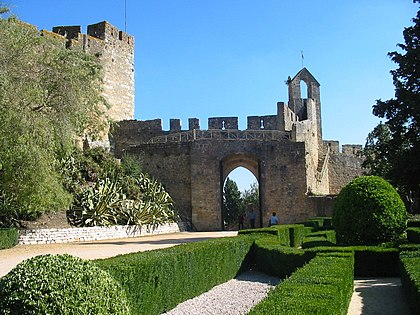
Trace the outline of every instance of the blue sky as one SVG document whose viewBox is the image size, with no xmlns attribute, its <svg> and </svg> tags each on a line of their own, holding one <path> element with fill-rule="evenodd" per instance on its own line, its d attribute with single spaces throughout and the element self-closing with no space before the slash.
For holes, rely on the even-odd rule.
<svg viewBox="0 0 420 315">
<path fill-rule="evenodd" d="M 185 129 L 189 117 L 199 117 L 202 129 L 207 128 L 207 117 L 238 116 L 240 129 L 246 129 L 246 116 L 275 114 L 277 101 L 288 101 L 287 87 L 284 83 L 288 76 L 293 76 L 302 68 L 301 51 L 304 51 L 304 64 L 321 84 L 323 139 L 339 140 L 341 144 L 364 144 L 367 135 L 379 121 L 371 112 L 376 99 L 388 99 L 394 96 L 394 92 L 390 70 L 396 67 L 388 58 L 387 53 L 396 50 L 396 43 L 403 43 L 402 30 L 409 26 L 419 7 L 410 0 L 355 0 L 351 1 L 321 0 L 317 1 L 309 0 L 294 1 L 286 0 L 126 0 L 127 8 L 126 15 L 124 0 L 75 0 L 71 1 L 41 0 L 3 0 L 21 20 L 49 30 L 58 25 L 81 25 L 84 33 L 87 25 L 106 20 L 124 31 L 126 20 L 127 32 L 135 36 L 136 119 L 147 119 L 162 118 L 164 129 L 169 129 L 169 118 L 180 118 Z"/>
</svg>

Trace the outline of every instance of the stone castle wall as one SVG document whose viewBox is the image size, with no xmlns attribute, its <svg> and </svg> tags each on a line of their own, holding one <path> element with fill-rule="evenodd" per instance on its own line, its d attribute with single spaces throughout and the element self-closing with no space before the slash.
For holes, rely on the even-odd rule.
<svg viewBox="0 0 420 315">
<path fill-rule="evenodd" d="M 96 56 L 103 69 L 104 74 L 103 91 L 103 95 L 111 107 L 106 114 L 114 121 L 120 121 L 134 118 L 134 97 L 135 93 L 134 86 L 134 37 L 118 29 L 108 22 L 104 21 L 96 24 L 88 25 L 87 30 L 87 34 L 81 34 L 81 26 L 57 26 L 53 28 L 53 32 L 62 36 L 67 39 L 67 47 L 79 47 L 88 53 Z"/>
</svg>

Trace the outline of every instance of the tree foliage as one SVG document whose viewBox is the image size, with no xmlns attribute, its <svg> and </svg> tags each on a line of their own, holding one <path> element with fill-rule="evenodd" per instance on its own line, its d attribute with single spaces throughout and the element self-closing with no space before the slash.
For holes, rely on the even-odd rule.
<svg viewBox="0 0 420 315">
<path fill-rule="evenodd" d="M 240 214 L 245 215 L 246 210 L 255 209 L 259 208 L 259 189 L 258 182 L 255 182 L 250 185 L 250 188 L 241 193 L 235 181 L 227 177 L 223 190 L 223 199 L 222 212 L 223 220 L 226 225 L 229 225 L 237 222 Z"/>
<path fill-rule="evenodd" d="M 403 203 L 399 195 L 392 185 L 380 177 L 376 176 L 363 176 L 352 181 L 342 189 L 336 200 L 333 213 L 333 225 L 336 232 L 337 241 L 343 244 L 369 244 L 381 242 L 392 241 L 400 238 L 406 228 L 407 214 Z"/>
<path fill-rule="evenodd" d="M 369 134 L 364 152 L 366 159 L 364 166 L 373 174 L 382 176 L 389 180 L 398 187 L 399 191 L 407 197 L 413 193 L 418 201 L 420 194 L 420 9 L 413 20 L 414 24 L 403 31 L 405 44 L 398 44 L 401 52 L 394 51 L 388 54 L 392 61 L 398 64 L 398 68 L 391 71 L 395 88 L 395 97 L 387 101 L 378 100 L 373 107 L 373 115 L 387 120 L 380 124 Z M 415 200 L 411 199 L 411 207 Z"/>
<path fill-rule="evenodd" d="M 75 138 L 87 133 L 93 136 L 103 127 L 103 116 L 104 103 L 101 93 L 102 71 L 94 57 L 76 49 L 66 49 L 64 40 L 51 34 L 40 35 L 37 29 L 12 17 L 0 18 L 0 159 L 1 168 L 0 175 L 0 221 L 3 213 L 12 209 L 15 213 L 15 218 L 30 219 L 45 211 L 63 209 L 69 206 L 72 199 L 70 194 L 64 189 L 62 175 L 59 169 L 61 159 L 69 154 L 74 146 Z M 3 6 L 0 10 L 0 15 L 8 12 Z"/>
<path fill-rule="evenodd" d="M 226 180 L 223 191 L 223 199 L 222 214 L 224 223 L 228 225 L 237 222 L 239 214 L 244 212 L 244 208 L 243 203 L 239 189 L 235 181 L 232 180 L 228 177 Z"/>
<path fill-rule="evenodd" d="M 73 204 L 68 213 L 69 220 L 73 225 L 80 226 L 136 225 L 152 227 L 176 221 L 178 217 L 171 197 L 162 184 L 143 172 L 141 168 L 141 161 L 130 155 L 125 155 L 120 163 L 113 157 L 111 153 L 102 148 L 94 148 L 82 152 L 76 149 L 70 157 L 63 161 L 62 171 L 66 179 L 66 190 L 71 191 L 74 198 Z"/>
</svg>

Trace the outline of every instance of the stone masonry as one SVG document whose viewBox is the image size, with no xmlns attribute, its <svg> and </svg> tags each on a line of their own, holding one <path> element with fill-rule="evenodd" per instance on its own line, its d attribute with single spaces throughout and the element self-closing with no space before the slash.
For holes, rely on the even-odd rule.
<svg viewBox="0 0 420 315">
<path fill-rule="evenodd" d="M 107 116 L 113 121 L 117 121 L 133 119 L 134 115 L 134 37 L 118 29 L 114 26 L 104 20 L 103 22 L 87 26 L 87 34 L 81 34 L 81 26 L 57 26 L 53 28 L 53 33 L 60 35 L 67 41 L 66 44 L 67 48 L 79 47 L 89 54 L 96 56 L 98 62 L 102 65 L 104 74 L 103 85 L 103 96 L 111 107 L 107 112 Z"/>
<path fill-rule="evenodd" d="M 144 170 L 162 182 L 175 201 L 184 218 L 191 221 L 196 228 L 203 231 L 223 229 L 221 212 L 223 183 L 230 172 L 236 168 L 241 166 L 251 171 L 258 180 L 260 191 L 260 208 L 258 212 L 258 226 L 266 226 L 271 212 L 276 211 L 282 223 L 292 223 L 304 221 L 310 217 L 331 215 L 332 196 L 338 193 L 344 185 L 354 178 L 361 175 L 361 159 L 358 155 L 361 145 L 342 145 L 342 152 L 339 151 L 339 143 L 335 141 L 326 141 L 322 140 L 320 85 L 307 69 L 303 68 L 295 77 L 288 79 L 289 93 L 289 103 L 277 102 L 277 114 L 266 116 L 248 116 L 247 130 L 238 130 L 238 117 L 213 117 L 208 119 L 208 130 L 201 130 L 199 120 L 195 118 L 189 118 L 189 130 L 181 130 L 180 119 L 170 119 L 170 131 L 162 131 L 162 120 L 141 121 L 131 120 L 121 121 L 114 126 L 112 142 L 117 158 L 126 153 L 137 155 L 142 161 Z M 301 81 L 307 85 L 307 98 L 301 98 Z"/>
</svg>

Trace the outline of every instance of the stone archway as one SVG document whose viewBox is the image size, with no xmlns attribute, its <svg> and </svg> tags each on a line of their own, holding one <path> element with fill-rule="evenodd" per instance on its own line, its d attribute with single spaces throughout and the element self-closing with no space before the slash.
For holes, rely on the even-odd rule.
<svg viewBox="0 0 420 315">
<path fill-rule="evenodd" d="M 262 191 L 260 183 L 261 183 L 261 168 L 260 170 L 261 161 L 255 156 L 251 154 L 242 152 L 240 153 L 236 153 L 225 156 L 220 162 L 220 176 L 221 174 L 220 183 L 220 205 L 224 204 L 223 203 L 223 189 L 225 181 L 229 174 L 238 167 L 242 167 L 249 171 L 254 175 L 257 180 L 259 188 L 259 200 L 258 209 L 256 209 L 256 227 L 263 227 L 262 218 L 262 208 L 261 204 L 263 191 Z M 223 222 L 221 222 L 222 228 L 223 226 Z M 219 210 L 222 211 L 222 209 Z"/>
</svg>

